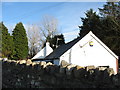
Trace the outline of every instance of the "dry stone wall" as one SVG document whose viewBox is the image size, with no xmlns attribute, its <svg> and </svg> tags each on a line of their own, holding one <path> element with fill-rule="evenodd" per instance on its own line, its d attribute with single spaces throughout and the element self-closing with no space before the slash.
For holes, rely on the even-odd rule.
<svg viewBox="0 0 120 90">
<path fill-rule="evenodd" d="M 96 68 L 93 66 L 83 67 L 75 65 L 70 65 L 68 64 L 64 66 L 58 66 L 53 64 L 49 62 L 48 63 L 41 61 L 43 62 L 35 63 L 34 61 L 34 63 L 30 60 L 15 61 L 13 60 L 7 60 L 5 61 L 0 61 L 1 62 L 2 62 L 2 88 L 120 88 L 120 73 L 119 73 L 115 75 L 110 73 L 113 73 L 108 71 L 113 70 L 109 68 L 103 69 L 99 68 L 101 67 Z"/>
</svg>

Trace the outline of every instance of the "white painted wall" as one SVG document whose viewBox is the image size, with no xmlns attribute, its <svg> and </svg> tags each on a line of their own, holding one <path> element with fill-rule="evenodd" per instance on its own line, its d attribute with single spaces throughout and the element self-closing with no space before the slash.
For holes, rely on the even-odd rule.
<svg viewBox="0 0 120 90">
<path fill-rule="evenodd" d="M 95 67 L 100 66 L 109 66 L 109 67 L 114 69 L 115 74 L 117 73 L 116 66 L 116 58 L 112 55 L 99 43 L 97 43 L 99 42 L 95 40 L 97 39 L 95 39 L 88 34 L 89 35 L 87 35 L 73 46 L 73 47 L 63 54 L 60 58 L 60 63 L 63 59 L 64 60 L 68 62 L 70 61 L 69 58 L 70 60 L 69 55 L 71 49 L 71 63 L 74 64 L 82 66 L 85 66 L 94 65 Z M 92 48 L 89 44 L 89 41 L 93 41 L 93 46 Z M 83 46 L 82 48 L 79 46 Z"/>
<path fill-rule="evenodd" d="M 69 62 L 69 60 L 70 48 L 68 51 L 63 54 L 60 58 L 60 62 L 59 65 L 63 59 L 64 60 L 68 62 Z"/>
<path fill-rule="evenodd" d="M 53 50 L 50 46 L 48 42 L 47 42 L 45 47 L 32 58 L 33 59 L 40 59 L 45 57 L 51 53 L 52 51 L 53 53 Z"/>
</svg>

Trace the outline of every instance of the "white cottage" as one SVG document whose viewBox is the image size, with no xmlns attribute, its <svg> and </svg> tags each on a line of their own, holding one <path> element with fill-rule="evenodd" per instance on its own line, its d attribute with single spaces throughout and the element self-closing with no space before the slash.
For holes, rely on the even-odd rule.
<svg viewBox="0 0 120 90">
<path fill-rule="evenodd" d="M 53 50 L 50 46 L 49 42 L 46 42 L 46 46 L 39 52 L 32 58 L 32 60 L 39 59 L 37 60 L 45 58 L 47 56 L 52 52 L 53 52 Z"/>
<path fill-rule="evenodd" d="M 99 39 L 90 31 L 88 34 L 81 39 L 80 37 L 70 42 L 60 46 L 54 50 L 54 51 L 44 58 L 44 60 L 49 60 L 53 61 L 54 64 L 60 65 L 61 61 L 64 60 L 70 63 L 82 66 L 85 66 L 94 65 L 95 67 L 100 66 L 108 66 L 114 70 L 115 74 L 118 72 L 118 56 L 114 53 Z"/>
</svg>

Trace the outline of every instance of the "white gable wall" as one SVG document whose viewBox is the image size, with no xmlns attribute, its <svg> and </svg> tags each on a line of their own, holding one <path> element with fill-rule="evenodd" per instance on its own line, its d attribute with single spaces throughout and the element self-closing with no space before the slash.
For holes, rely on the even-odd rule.
<svg viewBox="0 0 120 90">
<path fill-rule="evenodd" d="M 116 66 L 116 59 L 118 58 L 116 58 L 105 49 L 98 41 L 91 36 L 90 35 L 86 35 L 85 37 L 78 42 L 70 49 L 66 52 L 60 57 L 60 63 L 62 59 L 63 60 L 66 60 L 67 62 L 71 61 L 72 64 L 80 65 L 81 66 L 86 66 L 93 65 L 97 67 L 98 66 L 109 66 L 109 67 L 114 69 L 115 74 L 117 73 Z M 93 46 L 92 48 L 89 44 L 89 41 L 93 41 Z M 79 46 L 83 46 L 82 48 Z"/>
<path fill-rule="evenodd" d="M 41 51 L 36 54 L 32 59 L 36 59 L 43 58 L 45 57 L 44 52 L 46 47 L 44 47 Z"/>
<path fill-rule="evenodd" d="M 45 47 L 32 58 L 33 59 L 39 59 L 44 58 L 52 52 L 53 52 L 53 49 L 50 47 L 48 42 L 47 42 Z"/>
</svg>

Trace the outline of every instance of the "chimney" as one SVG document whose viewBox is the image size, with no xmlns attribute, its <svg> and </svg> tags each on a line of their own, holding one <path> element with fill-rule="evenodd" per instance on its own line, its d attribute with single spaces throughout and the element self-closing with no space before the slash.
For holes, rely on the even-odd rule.
<svg viewBox="0 0 120 90">
<path fill-rule="evenodd" d="M 44 57 L 46 57 L 47 53 L 47 46 L 49 45 L 50 47 L 50 43 L 48 42 L 46 42 L 46 46 L 44 48 Z"/>
<path fill-rule="evenodd" d="M 50 46 L 50 43 L 48 42 L 46 42 L 46 46 Z"/>
</svg>

